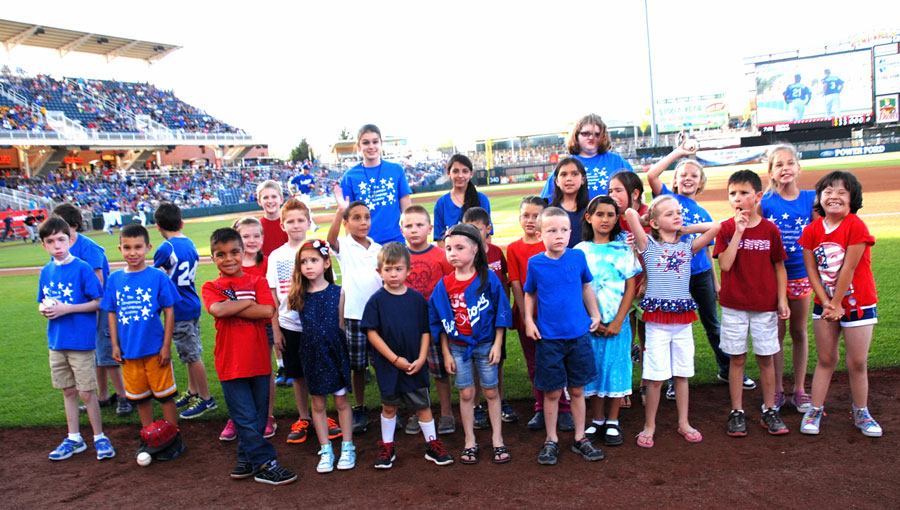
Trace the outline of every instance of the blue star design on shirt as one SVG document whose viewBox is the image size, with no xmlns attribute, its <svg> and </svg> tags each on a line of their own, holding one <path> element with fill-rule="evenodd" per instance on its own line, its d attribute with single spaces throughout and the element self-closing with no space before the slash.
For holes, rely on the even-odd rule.
<svg viewBox="0 0 900 510">
<path fill-rule="evenodd" d="M 665 251 L 661 258 L 665 261 L 665 267 L 662 272 L 673 272 L 680 273 L 680 268 L 685 262 L 685 255 L 683 251 L 675 252 L 670 255 Z"/>
</svg>

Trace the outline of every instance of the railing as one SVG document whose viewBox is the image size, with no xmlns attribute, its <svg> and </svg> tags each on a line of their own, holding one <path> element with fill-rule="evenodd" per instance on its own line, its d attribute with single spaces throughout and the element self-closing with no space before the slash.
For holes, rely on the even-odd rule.
<svg viewBox="0 0 900 510">
<path fill-rule="evenodd" d="M 21 210 L 32 209 L 30 206 L 32 201 L 37 204 L 38 208 L 45 208 L 49 210 L 54 208 L 56 204 L 53 200 L 43 197 L 13 189 L 5 188 L 0 188 L 0 203 L 2 203 L 4 208 L 7 206 L 11 206 L 15 209 Z"/>
<path fill-rule="evenodd" d="M 230 133 L 189 133 L 170 130 L 166 133 L 118 133 L 93 130 L 84 130 L 84 134 L 79 133 L 77 138 L 66 136 L 59 132 L 6 130 L 0 129 L 0 141 L 59 142 L 55 145 L 84 142 L 142 142 L 156 144 L 176 145 L 187 141 L 212 143 L 216 142 L 227 143 L 245 143 L 254 145 L 258 144 L 251 135 Z"/>
<path fill-rule="evenodd" d="M 0 94 L 1 94 L 20 106 L 27 107 L 29 102 L 22 96 L 11 88 L 1 82 L 0 83 Z"/>
</svg>

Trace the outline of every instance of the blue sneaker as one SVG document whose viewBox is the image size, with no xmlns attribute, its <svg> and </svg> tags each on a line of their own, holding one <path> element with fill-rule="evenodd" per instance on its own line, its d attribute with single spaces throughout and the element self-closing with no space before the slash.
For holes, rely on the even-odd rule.
<svg viewBox="0 0 900 510">
<path fill-rule="evenodd" d="M 355 447 L 352 442 L 342 442 L 341 453 L 337 465 L 337 470 L 348 470 L 354 468 L 356 460 Z"/>
<path fill-rule="evenodd" d="M 103 437 L 95 442 L 95 447 L 97 459 L 101 460 L 115 457 L 116 453 L 112 446 L 110 441 L 107 437 Z"/>
<path fill-rule="evenodd" d="M 66 438 L 56 449 L 49 454 L 49 459 L 56 461 L 68 459 L 75 453 L 80 453 L 86 450 L 87 446 L 83 440 L 77 442 Z"/>
<path fill-rule="evenodd" d="M 185 391 L 175 400 L 176 408 L 180 408 L 185 407 L 190 405 L 197 400 L 199 400 L 199 395 L 188 392 L 190 391 Z"/>
<path fill-rule="evenodd" d="M 203 400 L 202 398 L 198 398 L 191 406 L 179 415 L 181 419 L 192 419 L 200 416 L 209 411 L 217 409 L 217 405 L 213 396 L 211 396 L 208 400 Z"/>
</svg>

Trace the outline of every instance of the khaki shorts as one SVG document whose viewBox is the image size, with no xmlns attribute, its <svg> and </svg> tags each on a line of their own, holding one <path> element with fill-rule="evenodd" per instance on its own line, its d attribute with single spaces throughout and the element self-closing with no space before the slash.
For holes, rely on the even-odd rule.
<svg viewBox="0 0 900 510">
<path fill-rule="evenodd" d="M 84 351 L 76 350 L 49 350 L 49 362 L 51 373 L 51 381 L 54 388 L 63 389 L 75 386 L 78 391 L 93 391 L 98 387 L 96 378 L 94 352 L 93 350 Z"/>
<path fill-rule="evenodd" d="M 753 351 L 756 355 L 765 356 L 774 355 L 780 351 L 780 345 L 778 339 L 778 319 L 777 312 L 771 311 L 752 311 L 732 309 L 722 306 L 721 311 L 720 349 L 725 353 L 731 355 L 737 355 L 746 354 L 750 347 L 751 338 Z"/>
</svg>

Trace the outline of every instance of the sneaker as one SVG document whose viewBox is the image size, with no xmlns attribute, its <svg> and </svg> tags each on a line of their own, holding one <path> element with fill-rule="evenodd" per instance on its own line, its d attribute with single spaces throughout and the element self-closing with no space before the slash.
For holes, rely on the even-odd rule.
<svg viewBox="0 0 900 510">
<path fill-rule="evenodd" d="M 616 424 L 607 424 L 606 429 L 604 436 L 604 444 L 607 446 L 618 446 L 623 444 L 624 440 L 622 432 L 620 427 Z"/>
<path fill-rule="evenodd" d="M 744 373 L 743 379 L 742 386 L 744 390 L 752 390 L 756 388 L 757 386 L 756 382 L 745 374 Z"/>
<path fill-rule="evenodd" d="M 474 407 L 474 429 L 487 429 L 491 427 L 486 411 L 483 405 L 480 404 Z"/>
<path fill-rule="evenodd" d="M 337 463 L 337 470 L 345 470 L 354 469 L 356 461 L 355 447 L 353 443 L 349 442 L 342 442 L 340 458 Z"/>
<path fill-rule="evenodd" d="M 277 424 L 273 416 L 269 416 L 267 420 L 267 424 L 264 430 L 263 437 L 267 439 L 272 437 L 275 435 L 277 428 Z"/>
<path fill-rule="evenodd" d="M 455 432 L 455 418 L 452 416 L 441 416 L 438 420 L 438 434 L 441 435 L 451 434 Z"/>
<path fill-rule="evenodd" d="M 191 393 L 188 391 L 184 391 L 182 395 L 177 398 L 175 402 L 176 404 L 176 408 L 180 408 L 188 406 L 194 402 L 195 400 L 199 399 L 199 395 Z"/>
<path fill-rule="evenodd" d="M 80 453 L 86 450 L 87 446 L 83 440 L 77 442 L 70 439 L 66 438 L 56 449 L 49 454 L 49 459 L 56 461 L 68 459 L 75 453 Z"/>
<path fill-rule="evenodd" d="M 783 406 L 786 400 L 784 391 L 776 391 L 774 399 L 774 409 L 780 412 L 781 407 Z"/>
<path fill-rule="evenodd" d="M 805 413 L 808 411 L 811 405 L 811 395 L 803 391 L 793 393 L 791 400 L 792 405 L 794 405 L 798 412 Z"/>
<path fill-rule="evenodd" d="M 385 443 L 381 441 L 378 441 L 379 450 L 374 467 L 377 469 L 390 469 L 394 460 L 396 459 L 394 443 Z"/>
<path fill-rule="evenodd" d="M 287 437 L 286 442 L 293 444 L 302 443 L 307 439 L 308 431 L 310 424 L 308 420 L 300 418 L 292 424 L 290 432 Z"/>
<path fill-rule="evenodd" d="M 527 426 L 528 430 L 545 430 L 545 422 L 544 418 L 543 411 L 536 411 L 533 417 L 528 421 Z"/>
<path fill-rule="evenodd" d="M 235 467 L 230 474 L 231 479 L 244 479 L 252 477 L 256 471 L 253 468 L 251 463 L 246 461 L 239 461 Z"/>
<path fill-rule="evenodd" d="M 217 405 L 215 399 L 211 396 L 208 400 L 204 400 L 198 397 L 191 406 L 180 414 L 179 417 L 183 419 L 194 419 L 204 414 L 209 411 L 217 409 Z"/>
<path fill-rule="evenodd" d="M 368 409 L 364 406 L 355 406 L 352 408 L 353 426 L 353 433 L 356 434 L 363 433 L 367 430 L 368 420 Z"/>
<path fill-rule="evenodd" d="M 125 398 L 119 400 L 116 393 L 112 393 L 106 400 L 98 399 L 98 406 L 102 408 L 107 407 L 111 407 L 117 403 L 117 402 L 121 402 Z"/>
<path fill-rule="evenodd" d="M 537 459 L 539 464 L 544 465 L 556 465 L 559 453 L 559 446 L 557 442 L 547 440 L 544 442 Z"/>
<path fill-rule="evenodd" d="M 331 444 L 321 445 L 320 450 L 316 453 L 321 456 L 316 468 L 318 473 L 328 473 L 333 471 L 335 460 Z"/>
<path fill-rule="evenodd" d="M 233 420 L 228 419 L 226 424 L 220 434 L 219 439 L 221 441 L 230 441 L 234 440 L 237 436 L 236 431 Z"/>
<path fill-rule="evenodd" d="M 822 417 L 824 413 L 824 407 L 814 407 L 810 405 L 809 409 L 805 413 L 801 423 L 801 427 L 800 432 L 804 434 L 817 435 L 820 431 L 820 425 Z"/>
<path fill-rule="evenodd" d="M 728 372 L 723 373 L 719 373 L 718 372 L 716 377 L 718 381 L 728 384 L 730 382 L 729 380 L 729 376 Z"/>
<path fill-rule="evenodd" d="M 733 437 L 745 437 L 747 434 L 747 430 L 744 411 L 734 410 L 730 414 L 727 423 L 727 435 Z"/>
<path fill-rule="evenodd" d="M 602 460 L 604 457 L 602 450 L 594 446 L 588 438 L 584 437 L 580 440 L 574 441 L 571 447 L 572 451 L 581 455 L 585 459 L 592 462 Z"/>
<path fill-rule="evenodd" d="M 857 408 L 854 405 L 853 410 L 855 426 L 861 430 L 862 434 L 868 437 L 882 437 L 883 431 L 881 427 L 870 415 L 867 407 Z"/>
<path fill-rule="evenodd" d="M 443 446 L 440 440 L 436 439 L 433 439 L 428 441 L 425 455 L 425 459 L 431 461 L 440 466 L 447 465 L 455 462 L 451 456 Z"/>
<path fill-rule="evenodd" d="M 281 387 L 288 386 L 284 367 L 279 367 L 276 372 L 275 379 L 275 386 Z"/>
<path fill-rule="evenodd" d="M 277 461 L 272 460 L 261 467 L 256 473 L 253 479 L 257 482 L 273 485 L 280 485 L 292 483 L 297 480 L 297 475 L 277 464 Z"/>
<path fill-rule="evenodd" d="M 110 441 L 106 436 L 94 442 L 96 453 L 97 460 L 101 460 L 115 457 L 116 453 L 112 446 Z"/>
<path fill-rule="evenodd" d="M 567 432 L 575 430 L 575 426 L 574 419 L 571 412 L 560 412 L 558 415 L 558 430 Z"/>
<path fill-rule="evenodd" d="M 411 435 L 415 435 L 421 432 L 421 429 L 417 415 L 413 414 L 409 418 L 406 425 L 404 430 L 406 434 Z"/>
<path fill-rule="evenodd" d="M 126 416 L 130 414 L 135 410 L 133 404 L 126 399 L 121 397 L 118 401 L 116 412 L 116 416 Z"/>
<path fill-rule="evenodd" d="M 507 401 L 501 399 L 501 418 L 503 422 L 508 423 L 513 423 L 518 422 L 519 418 L 517 414 L 509 405 Z"/>
<path fill-rule="evenodd" d="M 676 394 L 674 385 L 671 380 L 669 382 L 666 390 L 665 397 L 668 400 L 672 400 L 672 401 L 676 400 Z"/>
<path fill-rule="evenodd" d="M 767 429 L 770 435 L 781 435 L 789 433 L 789 429 L 783 421 L 778 410 L 774 408 L 767 409 L 769 410 L 764 410 L 761 419 L 760 424 Z"/>
<path fill-rule="evenodd" d="M 329 417 L 327 418 L 328 432 L 328 439 L 334 439 L 338 438 L 342 436 L 342 430 L 335 420 Z"/>
</svg>

